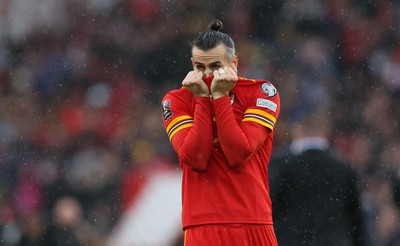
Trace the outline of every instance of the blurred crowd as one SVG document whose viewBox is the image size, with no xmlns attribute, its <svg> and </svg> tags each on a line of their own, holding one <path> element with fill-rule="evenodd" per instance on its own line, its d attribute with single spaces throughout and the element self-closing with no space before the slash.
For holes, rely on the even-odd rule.
<svg viewBox="0 0 400 246">
<path fill-rule="evenodd" d="M 211 2 L 178 0 L 1 0 L 0 5 L 0 245 L 107 245 L 111 233 L 139 194 L 140 187 L 147 182 L 146 175 L 154 170 L 180 170 L 161 123 L 160 101 L 166 91 L 180 86 L 182 80 L 191 67 L 189 42 L 200 32 L 205 30 L 212 19 L 219 18 L 224 22 L 223 31 L 231 35 L 235 42 L 239 57 L 239 76 L 270 80 L 280 92 L 282 107 L 277 125 L 273 154 L 281 153 L 290 140 L 289 134 L 292 121 L 310 105 L 323 105 L 332 117 L 334 129 L 331 144 L 358 172 L 369 245 L 379 246 L 400 245 L 400 0 L 341 0 L 333 1 L 301 0 L 265 1 L 251 0 L 220 0 Z M 180 245 L 178 240 L 165 245 Z"/>
</svg>

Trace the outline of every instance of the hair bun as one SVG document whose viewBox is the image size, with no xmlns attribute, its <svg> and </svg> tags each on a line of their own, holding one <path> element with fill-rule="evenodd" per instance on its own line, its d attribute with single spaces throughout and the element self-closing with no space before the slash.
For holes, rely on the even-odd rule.
<svg viewBox="0 0 400 246">
<path fill-rule="evenodd" d="M 220 20 L 216 19 L 218 20 L 213 20 L 209 25 L 209 29 L 212 31 L 219 31 L 223 28 L 223 24 Z"/>
</svg>

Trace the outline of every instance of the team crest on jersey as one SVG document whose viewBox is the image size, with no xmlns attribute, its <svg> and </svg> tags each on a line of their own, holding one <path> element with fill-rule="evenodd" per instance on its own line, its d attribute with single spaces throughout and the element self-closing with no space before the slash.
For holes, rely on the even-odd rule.
<svg viewBox="0 0 400 246">
<path fill-rule="evenodd" d="M 268 97 L 272 97 L 276 95 L 277 93 L 277 91 L 275 87 L 270 83 L 263 83 L 260 88 L 261 88 L 261 89 Z"/>
<path fill-rule="evenodd" d="M 164 119 L 165 121 L 173 115 L 170 104 L 171 104 L 171 99 L 168 99 L 162 102 L 162 108 Z"/>
<path fill-rule="evenodd" d="M 231 105 L 233 105 L 235 98 L 235 96 L 233 92 L 231 92 L 230 95 Z"/>
</svg>

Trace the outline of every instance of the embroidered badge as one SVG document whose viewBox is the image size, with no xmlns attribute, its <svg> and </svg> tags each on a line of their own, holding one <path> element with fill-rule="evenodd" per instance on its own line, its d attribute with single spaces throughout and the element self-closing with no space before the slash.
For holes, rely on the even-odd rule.
<svg viewBox="0 0 400 246">
<path fill-rule="evenodd" d="M 233 92 L 231 93 L 230 94 L 231 105 L 233 105 L 235 99 L 235 95 Z"/>
<path fill-rule="evenodd" d="M 165 121 L 173 115 L 170 105 L 171 103 L 171 99 L 168 99 L 162 102 L 162 108 L 164 119 Z"/>
<path fill-rule="evenodd" d="M 276 112 L 277 108 L 277 104 L 267 99 L 259 98 L 258 97 L 256 104 L 256 106 L 265 108 L 269 109 L 274 112 Z"/>
<path fill-rule="evenodd" d="M 261 89 L 268 97 L 272 97 L 276 95 L 277 93 L 277 91 L 275 87 L 270 83 L 263 83 L 260 88 L 261 88 Z"/>
</svg>

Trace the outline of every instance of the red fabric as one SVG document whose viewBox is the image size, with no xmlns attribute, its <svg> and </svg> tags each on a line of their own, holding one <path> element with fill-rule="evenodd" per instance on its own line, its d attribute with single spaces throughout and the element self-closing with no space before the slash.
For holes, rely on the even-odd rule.
<svg viewBox="0 0 400 246">
<path fill-rule="evenodd" d="M 175 169 L 174 165 L 165 160 L 165 158 L 155 158 L 145 163 L 138 163 L 132 164 L 132 167 L 124 171 L 124 172 L 121 178 L 120 191 L 120 202 L 122 209 L 124 212 L 134 205 L 140 195 L 148 183 L 152 178 L 160 173 L 170 172 Z"/>
<path fill-rule="evenodd" d="M 259 246 L 276 246 L 278 245 L 273 226 L 271 225 L 208 225 L 206 226 L 192 227 L 185 230 L 184 239 L 184 245 L 187 246 Z"/>
<path fill-rule="evenodd" d="M 217 130 L 221 146 L 226 158 L 231 166 L 237 166 L 245 163 L 257 150 L 265 140 L 268 134 L 267 129 L 257 124 L 252 124 L 246 123 L 238 124 L 232 109 L 229 96 L 225 96 L 213 102 L 216 120 L 218 122 L 217 126 Z"/>
<path fill-rule="evenodd" d="M 83 111 L 81 107 L 82 106 L 77 103 L 71 103 L 73 104 L 68 104 L 64 106 L 63 107 L 60 114 L 60 120 L 63 127 L 68 136 L 74 136 L 80 133 L 84 128 L 84 120 L 85 116 Z"/>
<path fill-rule="evenodd" d="M 183 172 L 182 184 L 183 222 L 183 228 L 197 225 L 212 224 L 242 223 L 247 224 L 272 224 L 272 204 L 269 196 L 268 175 L 268 166 L 272 145 L 274 120 L 270 122 L 261 120 L 264 116 L 276 119 L 279 114 L 279 97 L 277 93 L 271 96 L 266 91 L 261 89 L 265 84 L 268 89 L 270 84 L 268 81 L 259 81 L 240 78 L 231 93 L 231 97 L 224 97 L 210 103 L 208 98 L 195 98 L 187 89 L 183 88 L 169 92 L 163 99 L 164 125 L 174 148 L 178 155 Z M 246 117 L 246 113 L 250 110 L 253 116 Z M 216 139 L 211 138 L 214 127 Z M 276 108 L 265 106 L 275 104 Z"/>
<path fill-rule="evenodd" d="M 195 170 L 203 170 L 207 167 L 209 158 L 210 158 L 212 146 L 212 125 L 210 120 L 211 116 L 211 103 L 209 98 L 196 98 L 195 103 L 194 118 L 197 120 L 193 122 L 193 126 L 187 131 L 181 131 L 185 134 L 179 134 L 179 137 L 173 138 L 173 145 L 181 160 L 181 164 L 185 164 L 194 169 Z"/>
<path fill-rule="evenodd" d="M 141 167 L 132 168 L 125 171 L 121 178 L 121 186 L 120 199 L 121 205 L 123 212 L 129 209 L 132 204 L 136 199 L 139 195 L 143 188 L 147 184 L 149 176 L 145 174 L 145 170 Z"/>
</svg>

